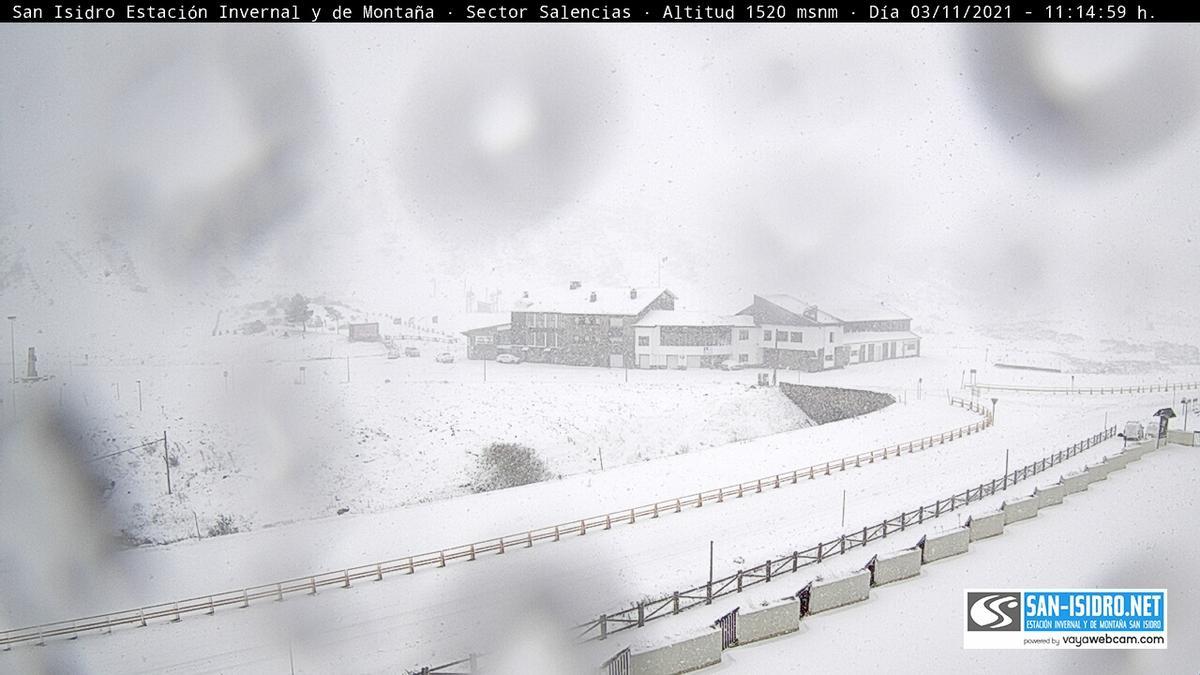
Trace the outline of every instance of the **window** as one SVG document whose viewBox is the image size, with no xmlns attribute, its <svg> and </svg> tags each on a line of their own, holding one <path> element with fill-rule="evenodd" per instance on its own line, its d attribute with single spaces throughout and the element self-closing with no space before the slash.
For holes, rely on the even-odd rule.
<svg viewBox="0 0 1200 675">
<path fill-rule="evenodd" d="M 542 327 L 546 327 L 546 314 L 541 313 L 537 315 L 537 326 Z"/>
<path fill-rule="evenodd" d="M 834 341 L 835 333 L 831 331 L 829 334 L 829 343 L 833 343 Z"/>
<path fill-rule="evenodd" d="M 546 340 L 547 336 L 545 332 L 539 332 L 536 334 L 537 342 L 537 346 L 546 346 L 547 342 Z"/>
<path fill-rule="evenodd" d="M 803 332 L 794 332 L 790 333 L 791 342 L 802 343 L 803 341 Z"/>
<path fill-rule="evenodd" d="M 638 336 L 638 346 L 642 347 L 646 347 L 650 346 L 650 336 Z"/>
<path fill-rule="evenodd" d="M 480 335 L 475 337 L 475 344 L 479 345 L 488 344 L 492 344 L 492 337 L 488 335 Z"/>
<path fill-rule="evenodd" d="M 553 346 L 556 347 L 556 348 L 560 346 L 559 341 L 559 335 L 557 332 L 553 333 Z"/>
<path fill-rule="evenodd" d="M 765 342 L 771 342 L 773 339 L 771 330 L 764 330 L 763 337 Z"/>
<path fill-rule="evenodd" d="M 739 329 L 739 340 L 744 341 L 749 339 L 749 329 Z"/>
<path fill-rule="evenodd" d="M 747 363 L 749 360 L 749 355 L 745 353 L 739 354 L 738 361 L 740 363 Z"/>
</svg>

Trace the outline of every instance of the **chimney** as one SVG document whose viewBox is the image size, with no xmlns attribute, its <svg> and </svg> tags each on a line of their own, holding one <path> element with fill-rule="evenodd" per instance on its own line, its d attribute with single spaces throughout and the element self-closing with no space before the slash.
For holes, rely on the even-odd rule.
<svg viewBox="0 0 1200 675">
<path fill-rule="evenodd" d="M 576 290 L 580 288 L 581 286 L 581 282 L 579 281 L 571 281 L 570 284 L 570 290 Z"/>
<path fill-rule="evenodd" d="M 593 303 L 597 301 L 597 293 L 593 290 L 590 294 L 589 298 L 589 302 Z"/>
<path fill-rule="evenodd" d="M 636 288 L 631 288 L 629 293 L 630 299 L 637 299 L 638 294 Z"/>
</svg>

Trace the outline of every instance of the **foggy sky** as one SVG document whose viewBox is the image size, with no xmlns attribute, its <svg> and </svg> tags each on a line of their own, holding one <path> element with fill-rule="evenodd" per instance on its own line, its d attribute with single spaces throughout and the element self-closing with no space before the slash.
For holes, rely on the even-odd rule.
<svg viewBox="0 0 1200 675">
<path fill-rule="evenodd" d="M 379 310 L 410 314 L 458 310 L 463 289 L 503 288 L 507 293 L 576 279 L 607 285 L 652 284 L 664 255 L 663 280 L 688 308 L 737 311 L 753 293 L 786 292 L 814 299 L 884 298 L 918 317 L 949 306 L 960 321 L 1066 310 L 1101 325 L 1132 311 L 1176 312 L 1179 290 L 1197 284 L 1197 32 L 1192 26 L 328 26 L 46 26 L 4 26 L 0 57 L 0 282 L 6 305 L 54 322 L 94 323 L 185 297 L 212 308 L 282 292 L 330 293 Z"/>
</svg>

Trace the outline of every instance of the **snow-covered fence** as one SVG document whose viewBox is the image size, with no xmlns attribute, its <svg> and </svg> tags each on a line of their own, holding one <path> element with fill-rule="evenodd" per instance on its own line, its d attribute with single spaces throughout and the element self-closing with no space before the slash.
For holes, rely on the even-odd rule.
<svg viewBox="0 0 1200 675">
<path fill-rule="evenodd" d="M 1139 394 L 1196 390 L 1200 388 L 1200 382 L 1188 383 L 1161 383 L 1112 387 L 1034 387 L 980 383 L 968 385 L 975 395 L 984 392 L 995 391 L 1021 393 L 1079 395 L 1096 395 Z"/>
<path fill-rule="evenodd" d="M 630 660 L 630 675 L 674 675 L 692 671 L 721 662 L 722 652 L 722 631 L 718 628 L 705 629 L 701 634 L 647 651 L 632 653 Z"/>
<path fill-rule="evenodd" d="M 902 513 L 874 525 L 865 526 L 803 550 L 798 550 L 731 575 L 634 605 L 626 609 L 599 617 L 575 627 L 577 637 L 582 640 L 602 640 L 616 633 L 641 627 L 647 622 L 711 603 L 714 599 L 741 592 L 747 587 L 762 583 L 768 583 L 782 574 L 793 573 L 801 569 L 903 531 L 912 526 L 951 513 L 959 508 L 1003 492 L 1005 485 L 1009 486 L 1041 473 L 1116 435 L 1117 431 L 1114 426 L 1055 453 L 974 487 Z"/>
<path fill-rule="evenodd" d="M 1007 500 L 1002 504 L 1002 510 L 1005 516 L 1005 525 L 1035 517 L 1039 511 L 1040 500 L 1036 495 L 1012 500 Z"/>
<path fill-rule="evenodd" d="M 1065 492 L 1064 487 L 1061 483 L 1049 486 L 1041 486 L 1036 489 L 1034 495 L 1039 499 L 1039 509 L 1063 503 Z"/>
<path fill-rule="evenodd" d="M 871 572 L 871 586 L 879 586 L 896 581 L 913 577 L 920 574 L 922 551 L 918 548 L 913 548 L 896 552 L 874 556 L 868 563 L 865 568 Z"/>
<path fill-rule="evenodd" d="M 810 582 L 800 594 L 807 594 L 807 607 L 801 600 L 802 610 L 806 615 L 818 613 L 846 605 L 866 600 L 869 596 L 871 584 L 871 572 L 865 569 L 842 576 Z"/>
<path fill-rule="evenodd" d="M 773 604 L 766 607 L 752 608 L 739 613 L 736 627 L 737 643 L 743 645 L 797 631 L 799 627 L 800 618 L 799 601 L 792 599 Z"/>
<path fill-rule="evenodd" d="M 972 542 L 1002 534 L 1004 530 L 1005 520 L 1005 515 L 1003 511 L 996 511 L 987 513 L 974 515 L 969 518 L 966 525 L 970 533 L 970 538 Z"/>
<path fill-rule="evenodd" d="M 922 564 L 965 553 L 969 550 L 970 536 L 970 530 L 963 526 L 937 535 L 923 537 L 918 544 L 922 551 Z"/>
</svg>

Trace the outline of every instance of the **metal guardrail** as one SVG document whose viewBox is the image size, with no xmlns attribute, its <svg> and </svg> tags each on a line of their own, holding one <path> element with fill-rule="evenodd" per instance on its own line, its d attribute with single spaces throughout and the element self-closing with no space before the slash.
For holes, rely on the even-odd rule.
<svg viewBox="0 0 1200 675">
<path fill-rule="evenodd" d="M 42 646 L 47 638 L 62 637 L 76 638 L 83 632 L 111 633 L 113 627 L 144 626 L 155 620 L 180 621 L 185 614 L 214 614 L 217 608 L 248 607 L 252 602 L 266 600 L 281 601 L 287 596 L 300 594 L 315 595 L 321 588 L 336 587 L 349 588 L 354 582 L 366 580 L 380 581 L 388 574 L 413 574 L 420 567 L 444 567 L 449 562 L 461 560 L 474 561 L 483 553 L 503 554 L 511 548 L 530 547 L 537 541 L 558 541 L 567 536 L 582 536 L 590 532 L 610 530 L 614 525 L 637 523 L 637 519 L 656 518 L 681 511 L 686 507 L 701 507 L 742 497 L 840 471 L 930 448 L 979 432 L 992 425 L 992 417 L 987 408 L 975 402 L 951 397 L 949 403 L 982 415 L 982 419 L 974 423 L 909 441 L 739 483 L 701 491 L 670 499 L 449 548 L 254 586 L 120 611 L 0 631 L 0 648 L 7 651 L 15 644 L 31 642 Z M 445 667 L 458 666 L 457 661 Z"/>
<path fill-rule="evenodd" d="M 1070 395 L 1104 395 L 1127 394 L 1161 393 L 1194 390 L 1200 389 L 1200 383 L 1192 382 L 1190 383 L 1163 383 L 1147 385 L 1136 385 L 1117 387 L 1074 386 L 1070 387 L 1025 387 L 1021 386 L 979 383 L 967 385 L 967 389 L 971 390 L 976 394 L 985 391 L 997 391 L 1019 393 L 1059 394 Z"/>
</svg>

